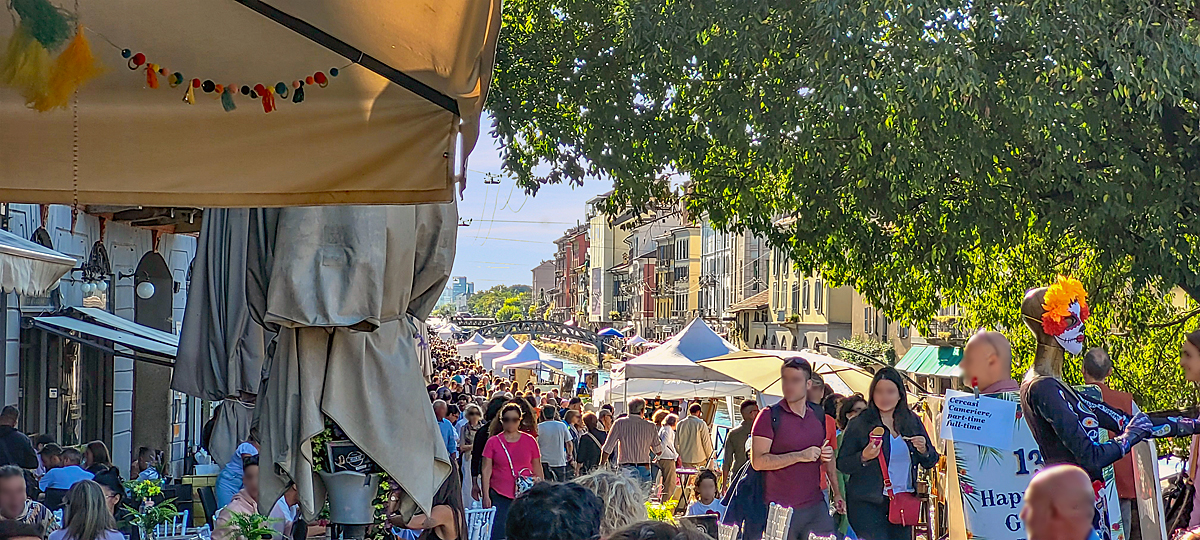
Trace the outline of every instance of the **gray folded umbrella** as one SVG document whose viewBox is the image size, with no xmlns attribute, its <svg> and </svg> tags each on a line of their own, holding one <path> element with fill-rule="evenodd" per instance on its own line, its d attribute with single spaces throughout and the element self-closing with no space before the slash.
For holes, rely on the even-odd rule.
<svg viewBox="0 0 1200 540">
<path fill-rule="evenodd" d="M 253 211 L 251 218 L 247 292 L 253 318 L 278 333 L 272 357 L 268 360 L 256 410 L 261 438 L 261 501 L 275 501 L 293 480 L 300 491 L 300 506 L 306 518 L 314 518 L 324 501 L 324 488 L 312 473 L 313 453 L 311 438 L 323 430 L 325 415 L 338 424 L 351 440 L 398 483 L 406 496 L 401 505 L 410 513 L 418 507 L 429 512 L 434 492 L 452 469 L 426 394 L 417 348 L 415 320 L 427 317 L 450 275 L 457 231 L 457 209 L 452 203 L 432 205 L 285 208 Z"/>
</svg>

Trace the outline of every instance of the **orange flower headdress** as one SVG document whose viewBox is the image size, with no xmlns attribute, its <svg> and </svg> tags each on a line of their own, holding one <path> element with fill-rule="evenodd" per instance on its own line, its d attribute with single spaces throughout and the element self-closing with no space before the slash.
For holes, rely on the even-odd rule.
<svg viewBox="0 0 1200 540">
<path fill-rule="evenodd" d="M 1088 295 L 1081 282 L 1076 279 L 1060 275 L 1055 283 L 1047 288 L 1043 303 L 1044 314 L 1042 318 L 1043 330 L 1049 335 L 1058 336 L 1067 330 L 1069 326 L 1066 321 L 1070 317 L 1075 315 L 1071 308 L 1072 304 L 1078 303 L 1078 322 L 1082 323 L 1089 317 L 1090 313 L 1086 300 Z"/>
</svg>

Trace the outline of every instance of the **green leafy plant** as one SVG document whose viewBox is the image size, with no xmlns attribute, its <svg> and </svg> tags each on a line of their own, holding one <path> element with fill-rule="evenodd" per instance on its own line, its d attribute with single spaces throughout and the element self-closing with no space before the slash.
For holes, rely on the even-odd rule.
<svg viewBox="0 0 1200 540">
<path fill-rule="evenodd" d="M 271 518 L 255 513 L 245 514 L 231 511 L 229 522 L 236 532 L 236 537 L 245 540 L 257 540 L 270 538 L 276 534 L 275 530 L 266 524 L 278 521 L 278 518 Z"/>
<path fill-rule="evenodd" d="M 123 486 L 137 502 L 150 498 L 162 495 L 162 480 L 132 480 L 124 483 Z"/>
<path fill-rule="evenodd" d="M 650 520 L 675 523 L 674 512 L 678 501 L 671 500 L 663 502 L 657 503 L 646 501 L 646 506 L 647 514 Z"/>
<path fill-rule="evenodd" d="M 175 499 L 173 498 L 157 503 L 152 503 L 147 499 L 137 507 L 126 505 L 126 509 L 129 513 L 126 522 L 146 531 L 151 531 L 157 526 L 167 523 L 180 513 L 174 504 Z"/>
<path fill-rule="evenodd" d="M 796 323 L 800 322 L 801 318 L 800 314 L 796 313 L 792 313 L 787 316 L 787 322 L 792 323 Z"/>
</svg>

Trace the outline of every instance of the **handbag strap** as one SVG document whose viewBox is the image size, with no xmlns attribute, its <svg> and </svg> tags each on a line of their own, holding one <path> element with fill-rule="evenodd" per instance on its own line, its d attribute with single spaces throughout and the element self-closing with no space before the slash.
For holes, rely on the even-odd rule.
<svg viewBox="0 0 1200 540">
<path fill-rule="evenodd" d="M 590 432 L 585 432 L 584 435 L 585 435 L 591 439 L 597 446 L 598 447 L 602 448 L 603 446 L 594 435 Z"/>
<path fill-rule="evenodd" d="M 893 499 L 895 496 L 892 484 L 887 466 L 885 462 L 881 446 L 879 455 L 877 460 L 880 466 L 882 475 L 884 489 L 889 499 Z"/>
<path fill-rule="evenodd" d="M 497 436 L 500 438 L 500 444 L 505 453 L 510 464 L 510 471 L 514 478 L 514 480 L 518 480 L 519 478 L 516 471 L 515 466 L 512 459 L 506 444 L 503 432 Z"/>
</svg>

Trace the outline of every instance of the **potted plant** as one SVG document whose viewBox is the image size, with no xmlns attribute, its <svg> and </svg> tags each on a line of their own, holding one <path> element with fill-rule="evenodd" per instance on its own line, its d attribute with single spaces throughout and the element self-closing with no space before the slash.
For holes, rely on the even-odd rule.
<svg viewBox="0 0 1200 540">
<path fill-rule="evenodd" d="M 266 524 L 277 521 L 277 518 L 271 518 L 256 513 L 246 514 L 230 511 L 229 523 L 236 531 L 236 537 L 245 540 L 266 540 L 272 538 L 278 532 Z"/>
<path fill-rule="evenodd" d="M 154 529 L 158 526 L 172 521 L 179 513 L 174 503 L 174 498 L 164 500 L 156 503 L 153 498 L 162 496 L 162 480 L 132 480 L 123 485 L 131 495 L 136 506 L 125 505 L 129 515 L 127 522 L 139 528 L 143 540 L 154 540 Z"/>
<path fill-rule="evenodd" d="M 373 502 L 378 496 L 381 479 L 379 469 L 369 457 L 351 441 L 341 428 L 325 417 L 326 429 L 311 439 L 314 469 L 327 490 L 330 522 L 341 525 L 371 525 L 375 520 Z"/>
</svg>

